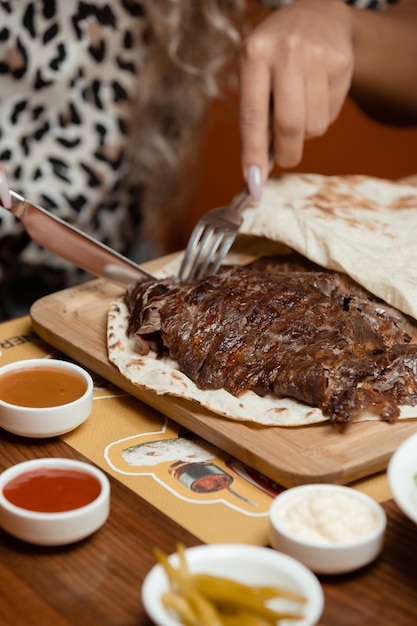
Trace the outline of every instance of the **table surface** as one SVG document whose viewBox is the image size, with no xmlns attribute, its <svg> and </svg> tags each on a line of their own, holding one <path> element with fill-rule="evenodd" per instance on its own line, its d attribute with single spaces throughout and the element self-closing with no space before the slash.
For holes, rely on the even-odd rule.
<svg viewBox="0 0 417 626">
<path fill-rule="evenodd" d="M 0 530 L 0 626 L 143 626 L 152 624 L 142 608 L 140 595 L 142 582 L 155 561 L 152 550 L 156 544 L 169 553 L 175 551 L 176 542 L 180 540 L 187 546 L 198 545 L 200 541 L 115 479 L 110 477 L 112 490 L 111 513 L 108 521 L 97 533 L 80 543 L 60 548 L 48 548 L 32 546 L 19 541 Z M 325 608 L 320 624 L 328 626 L 394 624 L 398 626 L 415 625 L 417 614 L 417 560 L 416 555 L 417 527 L 404 516 L 392 500 L 383 504 L 388 516 L 388 524 L 384 549 L 377 561 L 359 571 L 348 575 L 319 577 L 325 592 Z M 87 460 L 61 440 L 24 440 L 0 430 L 0 470 L 27 459 L 42 456 L 59 456 Z"/>
<path fill-rule="evenodd" d="M 150 626 L 151 622 L 145 613 L 141 603 L 141 584 L 154 563 L 153 548 L 158 546 L 168 553 L 174 552 L 179 540 L 189 547 L 201 543 L 199 539 L 110 474 L 111 488 L 111 509 L 108 521 L 98 532 L 82 542 L 59 548 L 33 546 L 17 540 L 0 529 L 0 626 Z M 319 577 L 325 593 L 325 608 L 320 624 L 328 626 L 377 625 L 414 626 L 417 622 L 417 526 L 408 520 L 393 501 L 389 500 L 383 504 L 389 518 L 383 552 L 375 562 L 359 571 L 347 575 Z M 28 459 L 48 456 L 74 458 L 92 462 L 60 438 L 38 440 L 21 438 L 0 429 L 0 471 Z M 13 355 L 40 348 L 30 343 L 26 323 L 8 328 L 1 348 L 13 348 Z"/>
</svg>

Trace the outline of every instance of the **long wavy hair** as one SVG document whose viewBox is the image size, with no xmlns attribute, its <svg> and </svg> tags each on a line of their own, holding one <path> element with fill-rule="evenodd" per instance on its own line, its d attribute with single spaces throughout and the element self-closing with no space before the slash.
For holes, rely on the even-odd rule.
<svg viewBox="0 0 417 626">
<path fill-rule="evenodd" d="M 148 237 L 164 251 L 172 248 L 175 229 L 180 228 L 187 197 L 192 189 L 190 182 L 197 159 L 197 152 L 209 102 L 230 87 L 228 80 L 234 73 L 227 70 L 235 67 L 234 63 L 239 46 L 245 6 L 245 0 L 143 0 L 149 24 L 146 62 L 140 73 L 137 99 L 134 104 L 133 147 L 138 179 L 143 185 L 144 195 L 141 199 L 144 221 L 144 229 Z"/>
</svg>

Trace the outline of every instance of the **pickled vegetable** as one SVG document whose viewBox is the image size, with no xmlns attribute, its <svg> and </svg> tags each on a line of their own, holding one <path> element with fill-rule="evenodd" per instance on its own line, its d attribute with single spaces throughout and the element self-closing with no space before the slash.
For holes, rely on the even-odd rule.
<svg viewBox="0 0 417 626">
<path fill-rule="evenodd" d="M 275 611 L 265 603 L 278 597 L 299 604 L 305 603 L 305 597 L 285 588 L 269 586 L 251 586 L 227 578 L 201 573 L 190 573 L 186 560 L 184 544 L 178 544 L 177 549 L 179 564 L 177 569 L 170 563 L 166 554 L 159 549 L 155 549 L 155 556 L 164 569 L 170 585 L 170 590 L 162 595 L 162 602 L 166 608 L 174 613 L 181 623 L 187 626 L 274 626 L 282 620 L 287 619 L 299 620 L 303 617 L 298 610 L 294 612 Z"/>
</svg>

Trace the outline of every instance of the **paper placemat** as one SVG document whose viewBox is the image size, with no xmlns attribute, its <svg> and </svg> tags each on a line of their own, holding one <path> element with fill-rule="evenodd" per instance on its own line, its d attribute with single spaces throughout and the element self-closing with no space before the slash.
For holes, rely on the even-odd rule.
<svg viewBox="0 0 417 626">
<path fill-rule="evenodd" d="M 94 398 L 92 414 L 86 422 L 73 431 L 61 437 L 65 442 L 206 543 L 232 542 L 266 546 L 268 533 L 268 511 L 273 498 L 283 489 L 279 486 L 180 426 L 153 409 L 91 372 L 94 379 Z M 0 323 L 0 366 L 22 359 L 35 358 L 67 358 L 40 339 L 32 329 L 30 316 Z M 353 486 L 381 502 L 392 498 L 385 472 L 374 476 L 358 481 Z"/>
</svg>

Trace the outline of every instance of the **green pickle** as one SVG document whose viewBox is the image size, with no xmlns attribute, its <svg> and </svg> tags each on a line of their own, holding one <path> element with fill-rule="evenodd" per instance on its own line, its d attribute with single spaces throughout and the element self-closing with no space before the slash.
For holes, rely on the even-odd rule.
<svg viewBox="0 0 417 626">
<path fill-rule="evenodd" d="M 185 548 L 182 544 L 178 544 L 179 567 L 175 569 L 169 561 L 167 555 L 157 548 L 154 552 L 157 559 L 163 567 L 170 583 L 170 590 L 162 596 L 162 602 L 167 609 L 174 612 L 184 626 L 274 626 L 284 619 L 300 620 L 303 616 L 299 613 L 276 611 L 266 605 L 267 601 L 276 598 L 281 598 L 301 604 L 307 601 L 304 597 L 285 588 L 268 586 L 251 586 L 227 578 L 201 573 L 193 574 L 189 572 L 185 557 Z"/>
</svg>

